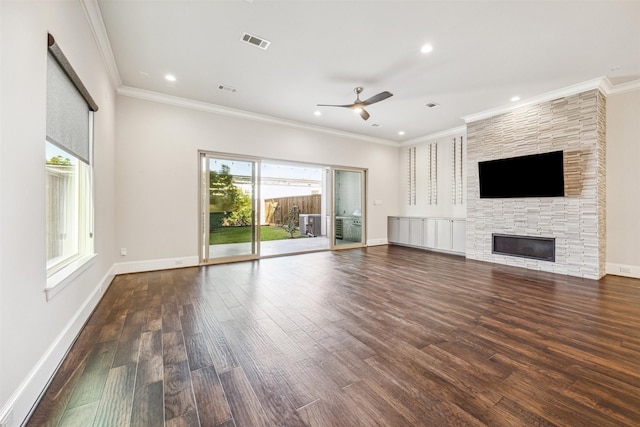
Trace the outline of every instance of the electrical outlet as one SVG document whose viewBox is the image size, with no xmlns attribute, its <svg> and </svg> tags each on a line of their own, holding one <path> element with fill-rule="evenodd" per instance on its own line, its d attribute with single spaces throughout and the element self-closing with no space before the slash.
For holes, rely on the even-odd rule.
<svg viewBox="0 0 640 427">
<path fill-rule="evenodd" d="M 126 256 L 127 254 L 127 248 L 121 248 L 120 251 L 120 255 L 122 256 Z"/>
<path fill-rule="evenodd" d="M 175 265 L 183 265 L 183 260 L 176 259 L 175 261 Z"/>
<path fill-rule="evenodd" d="M 622 273 L 626 273 L 630 274 L 631 272 L 631 268 L 629 267 L 619 267 L 619 271 Z"/>
</svg>

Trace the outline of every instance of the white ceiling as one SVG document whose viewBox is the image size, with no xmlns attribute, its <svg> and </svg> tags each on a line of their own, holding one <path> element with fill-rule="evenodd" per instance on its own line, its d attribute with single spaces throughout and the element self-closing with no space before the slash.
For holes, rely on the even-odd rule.
<svg viewBox="0 0 640 427">
<path fill-rule="evenodd" d="M 518 95 L 524 100 L 607 75 L 614 84 L 640 79 L 640 1 L 507 1 L 289 0 L 217 0 L 147 1 L 97 0 L 123 86 L 141 89 L 273 117 L 398 142 L 410 140 L 465 124 L 462 117 L 509 104 L 511 96 Z M 372 117 L 366 122 L 346 108 L 315 107 L 317 103 L 348 104 L 355 100 L 354 87 L 363 86 L 362 100 L 387 89 L 395 96 L 367 108 Z M 271 41 L 267 51 L 239 41 L 244 31 Z M 429 42 L 435 49 L 429 54 L 419 53 L 422 45 Z M 220 84 L 237 88 L 235 93 L 217 89 Z M 169 72 L 178 79 L 172 84 L 163 78 Z M 435 109 L 424 107 L 429 101 L 441 104 Z"/>
</svg>

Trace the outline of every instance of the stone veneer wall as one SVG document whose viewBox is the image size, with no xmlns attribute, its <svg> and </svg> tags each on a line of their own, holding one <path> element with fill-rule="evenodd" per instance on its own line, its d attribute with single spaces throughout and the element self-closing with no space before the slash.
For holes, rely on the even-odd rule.
<svg viewBox="0 0 640 427">
<path fill-rule="evenodd" d="M 524 107 L 508 113 L 469 123 L 467 127 L 467 166 L 468 174 L 467 197 L 467 221 L 466 254 L 467 258 L 581 277 L 597 279 L 605 275 L 605 140 L 606 98 L 598 89 L 531 106 Z M 478 169 L 477 163 L 481 161 L 554 151 L 564 150 L 565 197 L 547 198 L 479 199 Z M 552 262 L 492 254 L 492 233 L 498 233 L 556 238 L 556 261 Z"/>
</svg>

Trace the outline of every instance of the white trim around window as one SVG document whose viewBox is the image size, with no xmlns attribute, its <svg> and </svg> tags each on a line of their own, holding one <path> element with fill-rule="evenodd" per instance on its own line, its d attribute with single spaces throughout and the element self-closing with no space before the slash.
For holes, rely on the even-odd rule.
<svg viewBox="0 0 640 427">
<path fill-rule="evenodd" d="M 58 271 L 47 278 L 47 284 L 45 288 L 46 300 L 49 301 L 69 284 L 74 281 L 77 277 L 94 263 L 97 256 L 96 252 L 91 254 L 85 255 L 73 261 Z"/>
</svg>

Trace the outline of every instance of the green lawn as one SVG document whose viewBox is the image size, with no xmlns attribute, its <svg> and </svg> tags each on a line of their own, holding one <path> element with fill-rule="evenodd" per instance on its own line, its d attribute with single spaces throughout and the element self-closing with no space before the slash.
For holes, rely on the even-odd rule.
<svg viewBox="0 0 640 427">
<path fill-rule="evenodd" d="M 221 244 L 234 243 L 251 242 L 251 226 L 241 227 L 230 226 L 232 227 L 225 227 L 217 228 L 214 232 L 210 234 L 210 244 Z M 260 226 L 260 233 L 261 241 L 280 240 L 290 238 L 290 235 L 282 227 L 268 226 Z M 297 231 L 294 234 L 294 238 L 301 237 Z"/>
</svg>

